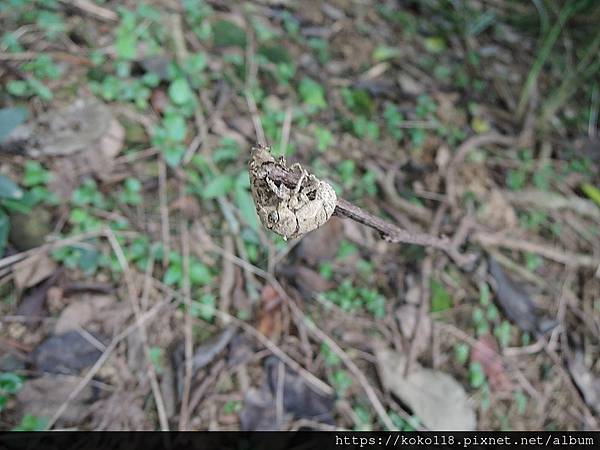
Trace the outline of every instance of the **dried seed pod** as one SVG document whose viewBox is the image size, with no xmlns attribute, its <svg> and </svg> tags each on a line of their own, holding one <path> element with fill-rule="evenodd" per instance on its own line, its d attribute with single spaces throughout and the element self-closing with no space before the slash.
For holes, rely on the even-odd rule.
<svg viewBox="0 0 600 450">
<path fill-rule="evenodd" d="M 321 181 L 297 164 L 288 169 L 283 158 L 277 160 L 272 156 L 268 147 L 257 147 L 252 149 L 252 155 L 249 165 L 249 170 L 252 195 L 254 199 L 258 216 L 264 226 L 287 239 L 298 237 L 323 225 L 331 216 L 336 206 L 337 198 L 334 190 L 328 183 Z M 300 178 L 295 188 L 288 188 L 284 183 L 278 184 L 270 178 L 267 168 L 268 165 L 276 165 L 287 171 L 291 170 L 299 174 Z"/>
</svg>

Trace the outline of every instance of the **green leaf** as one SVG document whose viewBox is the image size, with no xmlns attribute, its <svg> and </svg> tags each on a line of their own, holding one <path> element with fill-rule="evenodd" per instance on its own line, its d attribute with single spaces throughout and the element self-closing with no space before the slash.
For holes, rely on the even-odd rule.
<svg viewBox="0 0 600 450">
<path fill-rule="evenodd" d="M 471 362 L 469 369 L 469 378 L 471 386 L 476 389 L 482 386 L 486 382 L 486 377 L 482 367 L 479 362 Z"/>
<path fill-rule="evenodd" d="M 47 170 L 37 161 L 31 160 L 25 161 L 25 173 L 22 182 L 23 185 L 29 187 L 46 184 L 51 180 L 52 174 Z"/>
<path fill-rule="evenodd" d="M 260 226 L 253 199 L 247 189 L 239 181 L 241 176 L 245 175 L 247 180 L 247 172 L 241 173 L 236 181 L 235 194 L 234 192 L 235 202 L 240 211 L 241 216 L 247 225 L 255 231 L 258 232 Z"/>
<path fill-rule="evenodd" d="M 205 53 L 197 53 L 189 56 L 183 63 L 183 67 L 186 72 L 191 75 L 196 75 L 204 70 L 206 66 L 207 59 Z"/>
<path fill-rule="evenodd" d="M 10 223 L 8 215 L 4 211 L 3 209 L 0 209 L 0 257 L 3 256 L 7 241 L 10 229 Z"/>
<path fill-rule="evenodd" d="M 324 91 L 323 87 L 318 83 L 312 79 L 305 76 L 301 81 L 299 87 L 299 92 L 303 102 L 313 107 L 317 110 L 321 109 L 326 107 L 327 105 L 325 98 Z"/>
<path fill-rule="evenodd" d="M 584 183 L 581 187 L 582 191 L 595 203 L 600 207 L 600 189 L 597 188 L 589 183 Z"/>
<path fill-rule="evenodd" d="M 194 94 L 193 93 L 186 78 L 182 77 L 177 78 L 170 84 L 168 92 L 171 99 L 176 105 L 181 105 L 187 103 L 192 100 Z"/>
<path fill-rule="evenodd" d="M 469 355 L 470 349 L 468 345 L 464 343 L 457 343 L 454 349 L 455 351 L 455 355 L 459 363 L 462 364 L 466 363 L 467 360 Z"/>
<path fill-rule="evenodd" d="M 0 142 L 10 135 L 11 132 L 24 122 L 27 118 L 28 114 L 28 109 L 21 107 L 11 107 L 9 108 L 4 108 L 0 109 Z"/>
<path fill-rule="evenodd" d="M 208 182 L 204 188 L 201 194 L 203 198 L 207 199 L 211 199 L 223 196 L 230 192 L 233 188 L 234 184 L 234 180 L 231 176 L 222 174 L 224 175 L 218 175 Z"/>
<path fill-rule="evenodd" d="M 205 293 L 199 300 L 192 303 L 192 307 L 191 314 L 195 317 L 199 317 L 207 321 L 209 321 L 213 319 L 215 311 L 216 301 L 215 296 L 209 293 Z"/>
<path fill-rule="evenodd" d="M 0 175 L 0 198 L 5 198 L 9 199 L 18 200 L 23 197 L 23 191 L 9 178 L 3 175 Z"/>
<path fill-rule="evenodd" d="M 433 53 L 439 53 L 445 50 L 446 46 L 445 40 L 441 37 L 430 37 L 425 39 L 425 47 L 428 52 Z"/>
<path fill-rule="evenodd" d="M 163 283 L 170 286 L 181 283 L 182 277 L 182 270 L 181 265 L 177 264 L 170 264 L 167 270 L 164 275 L 163 279 Z"/>
<path fill-rule="evenodd" d="M 171 167 L 177 167 L 182 159 L 186 149 L 179 145 L 171 145 L 162 149 L 162 153 L 164 157 L 167 164 Z"/>
<path fill-rule="evenodd" d="M 21 389 L 23 381 L 19 376 L 14 373 L 10 372 L 0 373 L 0 392 L 4 392 L 12 394 L 17 393 Z"/>
<path fill-rule="evenodd" d="M 31 414 L 27 412 L 23 418 L 18 426 L 12 429 L 12 431 L 41 431 L 45 429 L 49 421 L 49 419 L 42 417 L 38 417 Z"/>
<path fill-rule="evenodd" d="M 328 129 L 321 127 L 316 127 L 315 130 L 315 138 L 317 142 L 317 147 L 318 151 L 323 152 L 327 149 L 333 140 L 333 135 Z"/>
<path fill-rule="evenodd" d="M 28 85 L 26 81 L 22 80 L 10 80 L 6 85 L 7 91 L 12 95 L 19 97 L 27 95 L 28 91 Z"/>
<path fill-rule="evenodd" d="M 244 48 L 246 47 L 246 34 L 243 28 L 229 21 L 223 20 L 218 20 L 213 24 L 212 28 L 215 45 L 224 47 L 233 46 Z"/>
<path fill-rule="evenodd" d="M 187 127 L 186 122 L 183 116 L 179 114 L 175 113 L 167 113 L 163 120 L 164 125 L 167 132 L 167 138 L 175 142 L 180 142 L 184 141 L 187 133 Z"/>
<path fill-rule="evenodd" d="M 373 57 L 376 62 L 387 61 L 385 60 L 393 59 L 400 56 L 402 51 L 397 47 L 392 47 L 381 45 L 375 49 L 373 53 Z"/>
<path fill-rule="evenodd" d="M 37 79 L 32 77 L 27 81 L 32 89 L 34 94 L 38 96 L 44 100 L 50 100 L 54 97 L 50 89 L 40 81 Z"/>
<path fill-rule="evenodd" d="M 157 373 L 160 374 L 164 371 L 164 352 L 162 348 L 158 347 L 151 347 L 149 350 L 149 356 L 152 363 Z"/>
<path fill-rule="evenodd" d="M 200 285 L 202 286 L 208 284 L 212 279 L 212 275 L 208 267 L 198 261 L 193 261 L 190 265 L 190 269 L 189 274 L 190 278 L 190 282 L 195 285 Z"/>
<path fill-rule="evenodd" d="M 271 62 L 275 64 L 290 64 L 292 61 L 288 51 L 286 47 L 282 45 L 278 44 L 265 44 L 258 49 L 258 54 L 263 56 Z"/>
<path fill-rule="evenodd" d="M 240 149 L 238 143 L 234 139 L 230 138 L 223 138 L 220 143 L 219 147 L 214 150 L 212 154 L 212 160 L 217 163 L 227 161 L 235 160 L 239 157 Z"/>
<path fill-rule="evenodd" d="M 452 298 L 446 290 L 444 285 L 440 282 L 436 280 L 432 279 L 430 284 L 431 288 L 431 312 L 438 312 L 443 311 L 449 309 L 452 305 Z"/>
<path fill-rule="evenodd" d="M 115 44 L 117 55 L 120 58 L 128 60 L 135 58 L 137 50 L 137 42 L 138 36 L 134 29 L 126 26 L 124 27 L 120 27 L 117 31 L 116 43 Z"/>
</svg>

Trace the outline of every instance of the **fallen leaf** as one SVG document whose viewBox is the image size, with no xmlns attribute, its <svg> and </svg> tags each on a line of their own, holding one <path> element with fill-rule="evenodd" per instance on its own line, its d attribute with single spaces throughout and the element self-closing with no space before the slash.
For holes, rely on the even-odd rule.
<svg viewBox="0 0 600 450">
<path fill-rule="evenodd" d="M 427 428 L 438 431 L 468 431 L 476 429 L 476 419 L 474 410 L 463 387 L 456 380 L 446 373 L 421 367 L 417 363 L 413 364 L 411 372 L 405 377 L 403 375 L 406 363 L 406 357 L 398 353 L 381 343 L 375 343 L 375 353 L 383 385 L 408 406 Z"/>
<path fill-rule="evenodd" d="M 282 326 L 281 307 L 281 297 L 273 287 L 267 284 L 262 289 L 260 301 L 260 310 L 258 316 L 258 322 L 257 329 L 259 332 L 273 340 L 277 340 L 281 334 L 283 325 Z"/>
<path fill-rule="evenodd" d="M 25 124 L 14 130 L 10 137 L 24 142 L 27 153 L 32 157 L 47 156 L 61 156 L 72 155 L 81 151 L 88 150 L 91 144 L 99 141 L 107 132 L 111 124 L 112 116 L 110 110 L 104 103 L 92 98 L 77 100 L 70 105 L 61 109 L 51 110 L 38 116 L 32 123 Z"/>
<path fill-rule="evenodd" d="M 524 331 L 535 333 L 544 333 L 553 328 L 557 324 L 553 321 L 539 316 L 537 308 L 524 288 L 509 278 L 500 265 L 493 257 L 488 257 L 488 268 L 490 275 L 494 278 L 495 282 L 493 287 L 499 304 L 507 317 L 515 323 Z"/>
<path fill-rule="evenodd" d="M 60 375 L 45 375 L 40 378 L 33 379 L 26 381 L 17 396 L 20 411 L 24 413 L 31 413 L 39 417 L 50 418 L 67 399 L 76 388 L 80 381 L 79 377 Z M 89 403 L 94 401 L 96 394 L 92 386 L 88 384 L 77 396 L 69 402 L 69 407 L 65 409 L 59 422 L 60 425 L 81 423 L 89 414 Z"/>
<path fill-rule="evenodd" d="M 245 397 L 243 406 L 240 412 L 240 427 L 241 431 L 277 431 L 281 429 L 282 425 L 282 421 L 277 421 L 275 401 L 268 386 L 264 385 L 261 389 L 252 388 L 248 390 Z"/>
<path fill-rule="evenodd" d="M 587 368 L 584 359 L 584 354 L 580 351 L 576 351 L 573 357 L 568 362 L 568 368 L 575 383 L 583 395 L 585 401 L 596 413 L 600 415 L 600 379 Z"/>
<path fill-rule="evenodd" d="M 498 346 L 495 340 L 489 333 L 480 337 L 472 348 L 471 353 L 471 361 L 480 363 L 489 381 L 491 389 L 497 391 L 510 390 L 510 383 L 502 359 L 498 353 Z"/>
<path fill-rule="evenodd" d="M 197 371 L 211 363 L 216 357 L 220 353 L 224 350 L 235 335 L 235 327 L 228 327 L 217 336 L 202 344 L 196 348 L 192 361 L 194 371 Z"/>
<path fill-rule="evenodd" d="M 239 366 L 249 363 L 253 358 L 255 354 L 252 341 L 244 334 L 237 334 L 232 339 L 227 361 L 229 368 L 233 368 Z"/>
<path fill-rule="evenodd" d="M 333 397 L 314 391 L 301 376 L 285 366 L 282 374 L 283 378 L 281 382 L 283 385 L 283 408 L 285 412 L 292 414 L 295 419 L 307 419 L 322 423 L 333 425 L 334 423 L 332 412 L 334 404 Z M 270 356 L 265 363 L 265 368 L 267 372 L 268 383 L 273 397 L 276 397 L 280 381 L 279 376 L 281 372 L 279 369 L 280 361 L 276 356 Z"/>
<path fill-rule="evenodd" d="M 59 271 L 55 271 L 53 276 L 40 285 L 28 290 L 22 299 L 16 312 L 17 315 L 35 318 L 44 316 L 44 310 L 48 292 L 55 283 L 59 275 Z M 34 326 L 37 322 L 33 321 L 29 325 Z"/>
<path fill-rule="evenodd" d="M 62 334 L 88 325 L 92 320 L 102 318 L 102 311 L 111 307 L 115 301 L 114 297 L 107 295 L 83 295 L 82 297 L 71 301 L 62 311 L 55 325 L 55 334 Z"/>
<path fill-rule="evenodd" d="M 101 356 L 102 352 L 76 331 L 71 331 L 64 334 L 50 337 L 41 343 L 31 354 L 34 365 L 37 370 L 48 373 L 69 374 L 76 374 L 81 370 L 92 365 Z"/>
<path fill-rule="evenodd" d="M 17 263 L 13 267 L 13 275 L 16 288 L 20 291 L 36 285 L 53 274 L 57 267 L 56 263 L 45 253 L 37 253 Z"/>
<path fill-rule="evenodd" d="M 125 128 L 115 119 L 111 118 L 108 128 L 103 136 L 97 142 L 91 142 L 89 147 L 86 151 L 78 153 L 74 156 L 77 165 L 86 171 L 94 173 L 104 179 L 110 178 L 113 174 L 113 161 L 122 149 L 125 138 Z"/>
</svg>

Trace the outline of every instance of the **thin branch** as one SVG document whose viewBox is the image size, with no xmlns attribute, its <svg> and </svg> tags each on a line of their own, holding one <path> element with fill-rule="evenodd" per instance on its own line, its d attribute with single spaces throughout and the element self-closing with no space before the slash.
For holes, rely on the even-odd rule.
<svg viewBox="0 0 600 450">
<path fill-rule="evenodd" d="M 385 240 L 394 243 L 401 243 L 412 244 L 436 248 L 447 253 L 450 258 L 461 267 L 466 267 L 472 264 L 474 256 L 460 253 L 448 238 L 434 236 L 430 234 L 408 231 L 399 227 L 388 221 L 372 214 L 353 204 L 343 199 L 338 198 L 334 214 L 342 217 L 346 217 L 370 227 L 380 232 Z M 297 185 L 299 178 L 299 174 L 285 169 L 276 164 L 263 164 L 263 167 L 269 176 L 274 182 L 282 183 L 291 188 Z"/>
</svg>

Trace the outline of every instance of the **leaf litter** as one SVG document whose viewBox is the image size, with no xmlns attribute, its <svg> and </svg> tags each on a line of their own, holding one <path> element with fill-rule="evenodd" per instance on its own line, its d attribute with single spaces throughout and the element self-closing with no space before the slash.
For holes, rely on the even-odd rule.
<svg viewBox="0 0 600 450">
<path fill-rule="evenodd" d="M 109 226 L 118 237 L 136 281 L 151 254 L 166 265 L 153 268 L 142 314 L 168 297 L 158 284 L 171 259 L 181 260 L 177 223 L 180 218 L 201 229 L 212 245 L 193 247 L 218 281 L 218 246 L 236 263 L 226 312 L 254 326 L 284 353 L 338 390 L 340 404 L 313 398 L 299 376 L 273 359 L 261 362 L 270 351 L 251 344 L 247 334 L 231 331 L 221 320 L 193 318 L 194 357 L 198 368 L 192 394 L 202 391 L 193 428 L 283 429 L 299 417 L 359 429 L 382 428 L 351 373 L 289 311 L 296 303 L 324 334 L 340 341 L 379 397 L 378 381 L 391 396 L 380 397 L 386 410 L 411 413 L 427 426 L 449 426 L 424 406 L 439 389 L 455 395 L 461 412 L 439 403 L 462 421 L 460 427 L 521 428 L 533 422 L 513 411 L 529 398 L 512 393 L 506 355 L 515 355 L 534 392 L 546 392 L 556 408 L 547 408 L 535 423 L 573 429 L 596 428 L 598 422 L 545 376 L 547 368 L 564 361 L 582 397 L 592 410 L 597 403 L 596 348 L 598 316 L 594 286 L 588 294 L 592 272 L 577 265 L 567 302 L 555 295 L 566 276 L 561 264 L 575 251 L 593 259 L 600 249 L 595 230 L 598 150 L 596 129 L 597 89 L 582 82 L 550 121 L 552 126 L 536 122 L 538 109 L 561 78 L 553 57 L 547 60 L 531 99 L 531 120 L 517 121 L 514 110 L 537 49 L 537 40 L 505 18 L 507 14 L 537 16 L 533 5 L 508 10 L 491 5 L 495 20 L 467 24 L 472 37 L 468 55 L 444 27 L 456 19 L 452 10 L 439 22 L 439 12 L 426 3 L 415 9 L 382 4 L 375 11 L 364 5 L 339 2 L 304 9 L 286 1 L 241 14 L 236 6 L 207 3 L 206 8 L 181 15 L 180 30 L 165 29 L 184 40 L 154 57 L 148 57 L 148 43 L 166 48 L 160 20 L 152 17 L 159 4 L 125 10 L 115 38 L 106 25 L 75 14 L 58 14 L 70 38 L 95 62 L 57 56 L 67 40 L 48 40 L 58 51 L 44 68 L 46 28 L 20 35 L 18 44 L 35 60 L 8 62 L 1 75 L 7 81 L 6 108 L 0 110 L 0 198 L 0 240 L 11 222 L 8 258 L 58 237 L 55 246 L 89 228 L 71 223 L 69 200 L 84 178 L 92 178 L 111 203 L 125 178 L 141 179 L 140 203 L 81 208 L 102 226 Z M 544 282 L 542 293 L 535 298 L 517 278 L 492 262 L 488 266 L 495 301 L 511 323 L 511 349 L 505 353 L 491 334 L 501 321 L 493 305 L 483 305 L 479 324 L 472 323 L 479 279 L 457 269 L 440 254 L 434 258 L 440 285 L 453 288 L 442 297 L 432 288 L 435 315 L 418 318 L 419 304 L 403 303 L 419 274 L 422 249 L 386 244 L 364 226 L 335 217 L 288 247 L 265 233 L 256 218 L 243 168 L 254 139 L 257 117 L 273 150 L 300 162 L 331 183 L 338 194 L 397 221 L 406 229 L 426 229 L 439 219 L 440 233 L 452 239 L 460 222 L 472 220 L 476 233 L 497 232 L 499 245 L 470 241 L 468 231 L 459 245 L 484 253 L 491 247 L 503 247 L 519 273 Z M 62 282 L 43 292 L 57 266 L 66 265 L 67 277 L 83 275 L 70 264 L 41 259 L 39 264 L 12 266 L 16 294 L 9 289 L 1 313 L 45 317 L 28 333 L 21 323 L 1 324 L 11 347 L 25 353 L 34 345 L 38 366 L 82 375 L 111 337 L 119 335 L 132 321 L 131 305 L 118 298 L 127 277 L 113 270 L 113 256 L 100 243 L 97 273 L 84 275 L 87 282 L 114 286 L 114 292 L 68 291 Z M 147 377 L 144 343 L 136 330 L 119 344 L 108 362 L 71 406 L 60 424 L 96 429 L 157 429 L 156 407 Z M 171 423 L 181 409 L 171 357 L 183 331 L 181 309 L 169 307 L 147 321 L 150 350 Z M 4 213 L 5 199 L 17 200 L 30 193 L 20 182 L 23 160 L 39 159 L 55 175 L 46 188 L 60 194 L 62 204 L 37 206 L 31 214 Z M 481 364 L 489 390 L 473 388 L 473 399 L 483 398 L 476 422 L 464 402 L 467 358 L 452 362 L 454 339 L 437 339 L 437 321 L 447 321 L 463 333 L 472 334 L 470 361 Z M 399 349 L 409 340 L 419 361 L 405 380 L 403 356 L 388 348 L 383 362 L 364 351 L 375 335 L 383 335 Z M 536 348 L 558 321 L 549 343 L 559 353 L 583 319 L 586 346 L 569 357 L 553 360 Z M 519 145 L 473 147 L 459 168 L 451 164 L 457 148 L 472 136 L 502 132 Z M 366 307 L 344 312 L 314 294 L 339 290 L 345 280 L 343 293 L 350 306 L 385 299 L 382 319 L 374 318 Z M 222 304 L 215 282 L 192 286 L 193 310 L 211 311 Z M 166 170 L 166 214 L 156 198 L 157 157 L 173 163 L 176 152 L 186 153 L 185 161 Z M 567 255 L 557 261 L 526 250 L 533 238 Z M 73 388 L 62 374 L 44 374 L 39 383 L 51 394 L 52 382 Z M 248 114 L 242 87 L 247 82 L 259 113 Z M 574 19 L 579 28 L 565 39 L 574 49 L 588 26 Z M 148 237 L 152 250 L 130 248 L 133 235 Z M 236 152 L 218 152 L 223 136 L 238 144 Z M 11 15 L 0 18 L 9 32 L 23 25 Z M 55 68 L 69 70 L 57 80 L 37 72 Z M 144 29 L 135 39 L 123 31 L 131 21 Z M 111 394 L 88 395 L 87 389 L 107 384 Z M 257 267 L 274 277 L 264 284 L 253 272 Z M 21 239 L 34 217 L 41 226 Z M 52 98 L 18 89 L 51 90 Z M 353 245 L 361 249 L 347 258 L 338 256 Z M 448 186 L 444 186 L 444 172 L 457 170 Z M 25 413 L 39 409 L 24 396 Z M 245 51 L 256 47 L 256 57 L 246 61 Z M 40 403 L 39 411 L 51 416 L 54 411 Z M 102 6 L 114 22 L 121 16 Z M 241 62 L 251 62 L 246 80 Z M 404 414 L 393 423 L 405 428 Z M 221 238 L 230 238 L 234 245 L 221 245 Z M 352 387 L 342 389 L 345 373 Z M 554 208 L 545 199 L 558 195 Z M 61 361 L 59 345 L 70 359 Z M 418 399 L 409 388 L 424 391 Z"/>
</svg>

